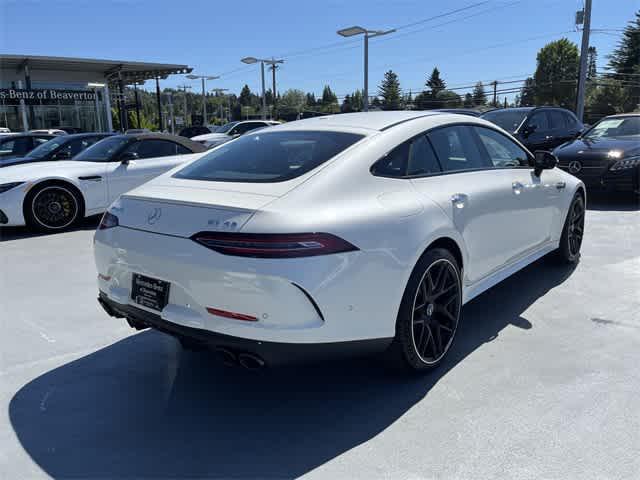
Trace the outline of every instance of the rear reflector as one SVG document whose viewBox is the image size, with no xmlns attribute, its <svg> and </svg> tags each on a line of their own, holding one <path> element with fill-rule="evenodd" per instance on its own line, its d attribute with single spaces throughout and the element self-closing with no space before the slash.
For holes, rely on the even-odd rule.
<svg viewBox="0 0 640 480">
<path fill-rule="evenodd" d="M 208 313 L 218 316 L 231 319 L 245 321 L 255 321 L 259 320 L 256 317 L 248 315 L 227 311 L 216 309 L 211 307 L 207 307 L 206 309 Z"/>
<path fill-rule="evenodd" d="M 196 242 L 206 247 L 226 255 L 260 258 L 291 258 L 324 255 L 358 250 L 358 248 L 345 240 L 331 234 L 325 233 L 268 234 L 261 234 L 217 232 L 201 232 L 190 237 Z"/>
</svg>

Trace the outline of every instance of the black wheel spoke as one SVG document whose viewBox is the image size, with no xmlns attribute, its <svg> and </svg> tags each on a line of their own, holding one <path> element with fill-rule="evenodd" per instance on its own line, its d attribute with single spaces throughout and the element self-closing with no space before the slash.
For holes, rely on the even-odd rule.
<svg viewBox="0 0 640 480">
<path fill-rule="evenodd" d="M 412 330 L 415 350 L 425 363 L 436 363 L 445 355 L 449 348 L 457 327 L 461 302 L 461 287 L 457 270 L 453 264 L 447 260 L 441 259 L 431 264 L 427 269 L 417 289 L 414 301 L 412 324 Z"/>
</svg>

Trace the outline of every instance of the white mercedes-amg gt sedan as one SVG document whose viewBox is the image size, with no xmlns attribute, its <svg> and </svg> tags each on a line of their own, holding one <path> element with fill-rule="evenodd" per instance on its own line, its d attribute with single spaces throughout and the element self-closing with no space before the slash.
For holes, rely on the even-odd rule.
<svg viewBox="0 0 640 480">
<path fill-rule="evenodd" d="M 85 149 L 70 160 L 40 161 L 8 166 L 0 169 L 0 226 L 18 226 L 27 225 L 35 230 L 53 232 L 66 229 L 84 217 L 101 213 L 121 194 L 189 160 L 195 158 L 193 154 L 205 151 L 205 147 L 186 138 L 161 134 L 112 135 Z"/>
<path fill-rule="evenodd" d="M 120 197 L 105 214 L 95 236 L 95 258 L 98 274 L 99 301 L 109 315 L 124 318 L 136 329 L 151 327 L 176 336 L 186 348 L 212 347 L 227 360 L 251 368 L 325 355 L 386 350 L 413 370 L 426 370 L 439 364 L 452 346 L 463 304 L 540 257 L 555 250 L 559 261 L 578 261 L 584 225 L 585 189 L 581 181 L 555 167 L 556 158 L 548 152 L 531 154 L 501 128 L 481 119 L 454 114 L 404 111 L 344 114 L 298 121 L 249 134 L 215 148 L 198 159 L 173 170 Z"/>
</svg>

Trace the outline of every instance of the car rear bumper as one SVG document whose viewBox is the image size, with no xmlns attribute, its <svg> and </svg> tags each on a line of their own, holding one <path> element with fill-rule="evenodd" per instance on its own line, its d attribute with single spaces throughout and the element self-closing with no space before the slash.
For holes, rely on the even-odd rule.
<svg viewBox="0 0 640 480">
<path fill-rule="evenodd" d="M 170 323 L 229 336 L 265 342 L 312 344 L 388 338 L 395 336 L 395 322 L 406 279 L 406 266 L 391 262 L 386 251 L 365 252 L 361 251 L 292 259 L 265 259 L 230 256 L 213 251 L 188 238 L 149 232 L 123 227 L 96 231 L 94 242 L 94 253 L 98 276 L 98 289 L 110 300 L 121 305 L 128 305 L 159 316 L 163 320 Z M 169 283 L 168 301 L 160 311 L 138 304 L 132 298 L 133 274 Z M 233 314 L 253 319 L 232 318 Z"/>
<path fill-rule="evenodd" d="M 269 342 L 247 339 L 177 324 L 164 320 L 161 316 L 131 305 L 114 302 L 104 292 L 100 292 L 98 301 L 108 314 L 117 318 L 126 318 L 138 328 L 152 328 L 175 337 L 187 339 L 212 350 L 222 350 L 236 358 L 243 354 L 251 354 L 264 361 L 266 366 L 275 366 L 304 363 L 329 359 L 336 360 L 340 358 L 378 353 L 384 351 L 392 342 L 393 338 L 384 338 L 367 340 L 310 344 L 306 343 L 293 343 Z"/>
</svg>

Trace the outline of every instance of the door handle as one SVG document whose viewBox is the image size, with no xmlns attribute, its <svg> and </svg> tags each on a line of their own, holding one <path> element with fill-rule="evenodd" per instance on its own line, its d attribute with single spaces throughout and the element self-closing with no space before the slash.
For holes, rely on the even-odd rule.
<svg viewBox="0 0 640 480">
<path fill-rule="evenodd" d="M 455 207 L 460 209 L 464 207 L 468 199 L 467 195 L 463 193 L 457 193 L 451 196 L 451 202 L 453 203 Z"/>
<path fill-rule="evenodd" d="M 518 195 L 522 193 L 522 192 L 525 187 L 521 182 L 517 181 L 512 183 L 512 189 L 514 193 L 514 194 Z"/>
<path fill-rule="evenodd" d="M 566 183 L 564 182 L 557 182 L 556 185 L 555 185 L 558 190 L 562 190 L 562 189 L 566 188 Z"/>
</svg>

